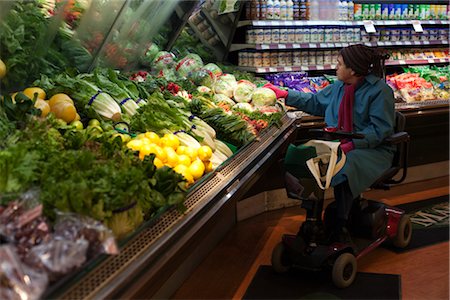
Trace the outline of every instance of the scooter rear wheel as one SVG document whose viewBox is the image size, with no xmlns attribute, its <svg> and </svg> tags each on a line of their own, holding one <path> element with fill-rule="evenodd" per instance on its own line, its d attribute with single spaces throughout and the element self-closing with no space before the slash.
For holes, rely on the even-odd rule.
<svg viewBox="0 0 450 300">
<path fill-rule="evenodd" d="M 404 248 L 409 245 L 411 239 L 412 233 L 412 226 L 411 221 L 408 215 L 403 215 L 400 219 L 398 224 L 397 227 L 397 234 L 392 240 L 393 245 L 398 248 Z"/>
<path fill-rule="evenodd" d="M 357 264 L 356 259 L 354 255 L 350 253 L 344 253 L 339 255 L 333 265 L 332 272 L 332 279 L 335 286 L 339 288 L 345 288 L 351 285 L 355 279 L 357 268 Z"/>
<path fill-rule="evenodd" d="M 274 271 L 278 273 L 284 273 L 288 271 L 292 265 L 286 251 L 284 244 L 281 242 L 277 244 L 273 250 L 271 260 Z"/>
</svg>

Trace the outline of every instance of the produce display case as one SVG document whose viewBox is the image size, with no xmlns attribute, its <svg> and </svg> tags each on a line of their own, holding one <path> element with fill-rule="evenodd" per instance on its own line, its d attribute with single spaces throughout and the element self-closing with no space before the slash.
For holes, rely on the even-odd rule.
<svg viewBox="0 0 450 300">
<path fill-rule="evenodd" d="M 151 295 L 170 296 L 169 290 L 174 288 L 204 256 L 236 221 L 235 205 L 263 174 L 276 157 L 281 157 L 288 142 L 295 134 L 294 119 L 284 115 L 279 126 L 272 126 L 260 132 L 255 140 L 239 149 L 233 156 L 190 188 L 185 201 L 186 211 L 182 212 L 174 208 L 161 211 L 131 234 L 119 241 L 120 253 L 116 255 L 102 255 L 95 257 L 76 270 L 64 276 L 50 285 L 41 297 L 46 298 L 97 298 L 148 297 Z M 161 50 L 170 50 L 184 26 L 198 1 L 113 1 L 115 5 L 110 5 L 109 1 L 93 1 L 82 1 L 83 9 L 76 14 L 76 19 L 73 23 L 67 22 L 71 38 L 84 48 L 85 60 L 81 71 L 87 73 L 99 66 L 130 71 L 137 70 L 143 66 L 141 59 L 148 47 L 149 42 L 157 43 Z M 49 23 L 55 26 L 48 29 L 54 33 L 60 29 L 57 24 L 64 19 L 73 20 L 73 14 L 64 10 L 66 1 L 55 1 L 64 7 L 53 10 L 54 6 L 44 7 L 49 10 Z M 12 82 L 2 89 L 2 95 L 32 85 L 31 77 L 19 85 Z M 49 49 L 57 37 L 48 33 L 47 44 Z M 3 2 L 1 13 L 9 10 Z M 69 69 L 74 61 L 69 56 Z"/>
</svg>

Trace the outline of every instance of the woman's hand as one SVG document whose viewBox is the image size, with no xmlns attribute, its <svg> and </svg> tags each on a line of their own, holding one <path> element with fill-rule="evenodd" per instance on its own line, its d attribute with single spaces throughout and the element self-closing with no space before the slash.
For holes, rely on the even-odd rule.
<svg viewBox="0 0 450 300">
<path fill-rule="evenodd" d="M 277 99 L 282 98 L 286 99 L 288 95 L 288 91 L 287 90 L 283 90 L 274 85 L 270 83 L 268 83 L 263 86 L 264 88 L 268 88 L 275 92 Z"/>
</svg>

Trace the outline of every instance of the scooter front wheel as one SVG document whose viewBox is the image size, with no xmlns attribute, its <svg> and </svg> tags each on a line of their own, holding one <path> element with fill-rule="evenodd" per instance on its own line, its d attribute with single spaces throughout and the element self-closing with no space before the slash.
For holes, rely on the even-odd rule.
<svg viewBox="0 0 450 300">
<path fill-rule="evenodd" d="M 287 272 L 290 268 L 292 264 L 289 257 L 284 244 L 281 242 L 277 244 L 273 250 L 271 260 L 274 271 L 278 273 L 283 273 Z"/>
<path fill-rule="evenodd" d="M 409 245 L 411 239 L 412 233 L 412 226 L 410 218 L 408 215 L 402 215 L 397 226 L 397 233 L 396 235 L 392 240 L 393 245 L 398 248 L 404 248 Z"/>
<path fill-rule="evenodd" d="M 354 255 L 350 253 L 344 253 L 339 255 L 333 265 L 332 272 L 332 279 L 335 286 L 339 288 L 345 288 L 351 285 L 356 277 L 357 265 L 356 259 Z"/>
</svg>

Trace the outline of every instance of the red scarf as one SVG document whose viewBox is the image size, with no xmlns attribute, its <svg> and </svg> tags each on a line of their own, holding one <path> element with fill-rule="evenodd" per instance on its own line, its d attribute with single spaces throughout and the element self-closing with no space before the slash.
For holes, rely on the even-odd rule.
<svg viewBox="0 0 450 300">
<path fill-rule="evenodd" d="M 361 85 L 364 79 L 360 79 L 357 83 L 352 85 L 350 84 L 344 84 L 344 92 L 343 97 L 340 104 L 338 115 L 338 130 L 349 132 L 353 132 L 353 107 L 355 96 L 355 92 Z"/>
</svg>

